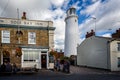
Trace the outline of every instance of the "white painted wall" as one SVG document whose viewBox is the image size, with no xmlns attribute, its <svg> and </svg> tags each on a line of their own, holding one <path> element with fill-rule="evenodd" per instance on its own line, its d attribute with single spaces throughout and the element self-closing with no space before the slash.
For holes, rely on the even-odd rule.
<svg viewBox="0 0 120 80">
<path fill-rule="evenodd" d="M 53 27 L 53 22 L 52 21 L 48 21 L 36 20 L 26 20 L 28 19 L 24 20 L 20 19 L 19 21 L 19 25 L 30 26 L 37 26 L 41 27 L 39 26 L 44 27 L 49 27 L 47 26 Z M 18 25 L 18 19 L 6 18 L 0 18 L 0 24 L 5 24 Z"/>
<path fill-rule="evenodd" d="M 110 44 L 110 53 L 111 67 L 111 71 L 120 71 L 120 67 L 118 67 L 118 56 L 120 59 L 120 51 L 118 51 L 118 44 L 116 43 L 120 43 L 120 41 L 112 41 Z"/>
<path fill-rule="evenodd" d="M 108 57 L 109 55 L 107 54 L 108 48 L 107 44 L 109 43 L 106 41 L 110 40 L 107 38 L 97 37 L 93 36 L 91 37 L 90 37 L 86 39 L 78 46 L 77 51 L 78 55 L 77 56 L 77 65 L 84 66 L 86 66 L 98 68 L 108 69 L 110 68 L 109 64 L 110 65 L 109 61 L 110 62 Z"/>
</svg>

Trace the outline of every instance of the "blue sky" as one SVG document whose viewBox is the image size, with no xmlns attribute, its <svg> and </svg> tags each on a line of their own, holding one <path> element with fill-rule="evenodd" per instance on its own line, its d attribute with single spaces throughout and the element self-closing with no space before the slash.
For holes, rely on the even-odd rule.
<svg viewBox="0 0 120 80">
<path fill-rule="evenodd" d="M 17 17 L 17 13 L 16 11 L 18 7 L 19 9 L 20 15 L 22 15 L 22 12 L 25 11 L 27 12 L 27 18 L 30 20 L 50 20 L 54 22 L 54 27 L 56 27 L 54 39 L 55 45 L 55 49 L 64 49 L 65 28 L 65 24 L 64 20 L 66 16 L 66 11 L 72 6 L 74 6 L 75 7 L 77 11 L 76 12 L 78 16 L 78 24 L 79 30 L 80 44 L 85 38 L 85 33 L 91 31 L 92 28 L 94 31 L 96 26 L 96 31 L 95 31 L 97 36 L 111 37 L 111 33 L 114 33 L 116 29 L 119 29 L 120 23 L 120 0 L 0 0 L 0 17 L 16 18 Z M 91 18 L 93 17 L 97 19 L 95 19 Z M 96 21 L 96 25 L 95 27 L 95 23 Z"/>
</svg>

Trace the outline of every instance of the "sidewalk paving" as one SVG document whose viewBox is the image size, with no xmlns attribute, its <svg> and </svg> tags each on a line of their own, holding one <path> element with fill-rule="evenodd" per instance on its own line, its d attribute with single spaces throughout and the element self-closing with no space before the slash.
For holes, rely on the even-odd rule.
<svg viewBox="0 0 120 80">
<path fill-rule="evenodd" d="M 98 69 L 86 67 L 82 67 L 74 66 L 70 66 L 71 73 L 76 74 L 117 74 L 118 75 L 119 74 L 120 76 L 120 71 L 111 71 L 102 69 Z"/>
</svg>

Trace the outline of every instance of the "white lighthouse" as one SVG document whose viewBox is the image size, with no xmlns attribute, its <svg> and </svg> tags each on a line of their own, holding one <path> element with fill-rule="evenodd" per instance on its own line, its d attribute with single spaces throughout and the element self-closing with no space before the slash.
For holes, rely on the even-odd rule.
<svg viewBox="0 0 120 80">
<path fill-rule="evenodd" d="M 77 45 L 79 42 L 79 37 L 78 33 L 79 35 L 78 30 L 78 16 L 76 14 L 76 9 L 73 7 L 71 7 L 71 8 L 67 10 L 67 17 L 65 19 L 66 24 L 65 31 L 65 41 L 64 54 L 65 56 L 70 57 L 72 55 L 77 55 Z"/>
</svg>

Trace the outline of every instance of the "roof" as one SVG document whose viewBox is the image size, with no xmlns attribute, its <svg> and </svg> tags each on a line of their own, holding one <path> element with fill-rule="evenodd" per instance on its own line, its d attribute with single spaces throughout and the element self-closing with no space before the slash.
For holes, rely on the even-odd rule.
<svg viewBox="0 0 120 80">
<path fill-rule="evenodd" d="M 52 22 L 53 24 L 53 21 L 48 20 L 50 21 L 46 20 L 32 20 L 26 19 L 26 21 L 34 21 L 47 22 Z M 0 17 L 0 19 L 10 19 L 19 20 L 16 18 L 12 18 Z M 22 20 L 22 19 L 18 19 L 21 20 Z M 23 21 L 24 21 L 25 20 L 23 20 Z"/>
<path fill-rule="evenodd" d="M 3 27 L 8 27 L 6 26 L 10 27 L 11 25 L 11 29 L 13 27 L 15 27 L 19 25 L 21 27 L 26 27 L 26 25 L 28 29 L 29 27 L 32 28 L 30 27 L 35 28 L 44 28 L 48 29 L 48 27 L 53 30 L 55 30 L 55 26 L 54 28 L 53 23 L 52 21 L 48 21 L 34 20 L 24 20 L 18 19 L 20 20 L 13 18 L 1 18 L 0 16 L 0 26 Z"/>
<path fill-rule="evenodd" d="M 78 45 L 78 47 L 83 43 L 88 39 L 93 37 L 101 39 L 105 39 L 109 42 L 116 41 L 114 40 L 119 41 L 120 41 L 120 38 L 114 38 L 108 37 L 97 36 L 93 36 L 86 38 L 83 42 L 82 41 L 80 45 Z"/>
</svg>

